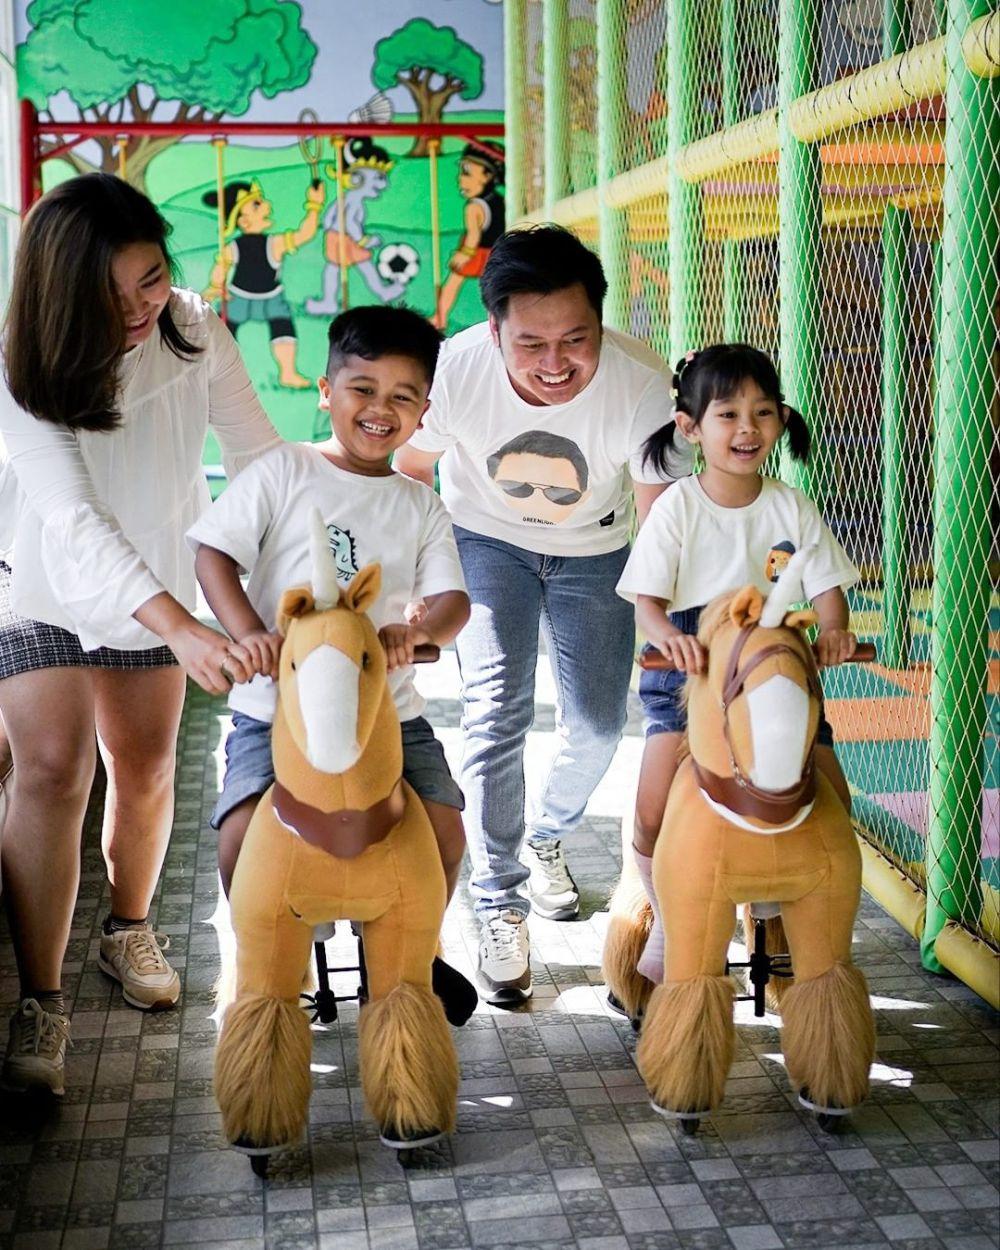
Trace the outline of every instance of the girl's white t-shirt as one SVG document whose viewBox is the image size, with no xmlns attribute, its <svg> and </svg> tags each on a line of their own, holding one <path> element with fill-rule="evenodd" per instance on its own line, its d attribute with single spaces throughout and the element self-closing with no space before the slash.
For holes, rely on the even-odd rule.
<svg viewBox="0 0 1000 1250">
<path fill-rule="evenodd" d="M 629 336 L 604 329 L 598 369 L 582 392 L 567 403 L 539 406 L 528 403 L 513 388 L 501 354 L 491 337 L 488 323 L 480 323 L 444 343 L 431 394 L 431 406 L 409 444 L 420 451 L 443 454 L 439 467 L 442 496 L 456 525 L 543 555 L 578 556 L 605 554 L 627 545 L 632 521 L 632 480 L 652 484 L 666 480 L 642 462 L 645 441 L 674 417 L 665 363 L 643 344 Z M 690 451 L 686 448 L 677 454 L 676 475 L 690 472 Z"/>
<path fill-rule="evenodd" d="M 245 593 L 268 630 L 275 629 L 279 601 L 285 589 L 310 584 L 309 518 L 313 508 L 318 506 L 326 525 L 340 580 L 346 585 L 367 563 L 381 564 L 381 592 L 368 614 L 376 628 L 403 621 L 406 604 L 428 595 L 466 589 L 450 519 L 438 496 L 428 486 L 394 472 L 381 478 L 349 473 L 332 464 L 314 445 L 285 444 L 258 459 L 233 482 L 188 532 L 190 546 L 208 545 L 229 555 L 249 576 Z M 249 683 L 233 686 L 229 707 L 266 722 L 274 719 L 277 697 L 274 682 L 258 675 Z M 414 686 L 412 666 L 394 670 L 389 676 L 390 687 L 401 721 L 420 715 L 425 703 Z"/>
<path fill-rule="evenodd" d="M 261 453 L 281 442 L 256 396 L 232 335 L 197 293 L 174 288 L 169 302 L 173 318 L 183 336 L 203 351 L 183 360 L 163 345 L 158 331 L 123 357 L 119 370 L 120 426 L 108 432 L 72 431 L 21 411 L 0 379 L 0 434 L 7 453 L 0 466 L 0 548 L 13 567 L 13 609 L 20 614 L 77 633 L 83 648 L 150 649 L 163 641 L 132 618 L 133 611 L 165 589 L 191 611 L 196 606 L 196 579 L 184 532 L 211 502 L 201 459 L 208 428 L 218 437 L 227 474 L 232 478 Z"/>
<path fill-rule="evenodd" d="M 810 600 L 833 587 L 848 588 L 861 576 L 825 523 L 814 503 L 802 492 L 774 479 L 762 477 L 761 491 L 754 503 L 742 508 L 724 508 L 709 498 L 695 475 L 672 486 L 654 502 L 639 533 L 617 587 L 618 594 L 634 603 L 639 594 L 664 599 L 672 612 L 704 606 L 714 597 L 752 583 L 766 595 L 793 553 L 811 545 L 814 549 L 802 576 L 805 597 Z"/>
</svg>

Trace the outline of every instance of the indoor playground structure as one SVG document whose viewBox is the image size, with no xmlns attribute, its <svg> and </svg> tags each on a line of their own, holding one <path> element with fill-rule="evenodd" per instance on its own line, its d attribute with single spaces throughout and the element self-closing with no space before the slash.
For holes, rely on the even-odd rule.
<svg viewBox="0 0 1000 1250">
<path fill-rule="evenodd" d="M 996 1006 L 1000 1001 L 1000 603 L 998 592 L 998 243 L 1000 239 L 1000 9 L 972 0 L 896 0 L 835 6 L 812 0 L 669 0 L 505 0 L 507 211 L 511 222 L 552 220 L 572 228 L 600 252 L 609 281 L 605 323 L 644 338 L 671 361 L 713 340 L 746 340 L 778 356 L 787 400 L 804 413 L 814 434 L 814 457 L 804 471 L 783 460 L 774 471 L 810 492 L 864 575 L 852 598 L 853 628 L 878 647 L 878 664 L 840 668 L 826 677 L 827 708 L 852 791 L 867 888 L 920 942 L 924 966 L 961 977 Z"/>
</svg>

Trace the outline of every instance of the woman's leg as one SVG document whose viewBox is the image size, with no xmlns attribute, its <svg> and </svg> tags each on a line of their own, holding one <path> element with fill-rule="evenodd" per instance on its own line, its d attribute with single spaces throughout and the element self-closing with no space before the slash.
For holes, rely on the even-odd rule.
<svg viewBox="0 0 1000 1250">
<path fill-rule="evenodd" d="M 102 843 L 111 887 L 111 908 L 113 916 L 138 920 L 146 918 L 166 851 L 173 819 L 174 781 L 176 739 L 185 690 L 184 672 L 177 667 L 130 671 L 95 670 L 93 675 L 99 743 L 108 778 Z"/>
<path fill-rule="evenodd" d="M 8 789 L 9 804 L 2 841 L 4 892 L 10 921 L 23 998 L 58 989 L 79 882 L 80 864 L 80 836 L 95 766 L 93 694 L 89 671 L 81 668 L 49 668 L 20 674 L 0 682 L 0 707 L 16 767 Z"/>
</svg>

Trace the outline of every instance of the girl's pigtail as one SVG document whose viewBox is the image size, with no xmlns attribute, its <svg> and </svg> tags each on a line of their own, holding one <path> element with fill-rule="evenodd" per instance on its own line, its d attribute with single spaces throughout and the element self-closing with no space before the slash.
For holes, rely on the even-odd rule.
<svg viewBox="0 0 1000 1250">
<path fill-rule="evenodd" d="M 785 428 L 788 435 L 791 454 L 794 459 L 801 462 L 806 462 L 810 454 L 811 442 L 811 437 L 809 429 L 802 415 L 795 409 L 785 404 L 786 412 Z"/>
<path fill-rule="evenodd" d="M 643 447 L 642 465 L 644 469 L 650 465 L 660 475 L 674 476 L 682 453 L 675 442 L 676 422 L 672 419 L 648 438 Z"/>
</svg>

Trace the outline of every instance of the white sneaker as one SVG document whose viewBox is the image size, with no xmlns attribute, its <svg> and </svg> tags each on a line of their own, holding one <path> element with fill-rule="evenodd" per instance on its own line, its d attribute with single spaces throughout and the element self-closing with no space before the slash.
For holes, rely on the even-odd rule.
<svg viewBox="0 0 1000 1250">
<path fill-rule="evenodd" d="M 179 976 L 164 957 L 163 950 L 169 948 L 169 937 L 155 932 L 147 923 L 107 934 L 102 931 L 98 963 L 102 971 L 121 983 L 125 1001 L 142 1010 L 162 1010 L 173 1006 L 179 998 L 180 986 Z"/>
<path fill-rule="evenodd" d="M 579 912 L 579 893 L 567 866 L 560 839 L 534 837 L 525 841 L 522 853 L 522 861 L 530 870 L 527 892 L 533 911 L 541 917 L 552 920 L 565 920 L 575 918 Z"/>
<path fill-rule="evenodd" d="M 66 1048 L 69 1041 L 70 1020 L 61 1014 L 46 1012 L 35 998 L 24 999 L 10 1020 L 8 1044 L 0 1084 L 6 1091 L 23 1092 L 31 1088 L 46 1087 L 55 1095 L 62 1096 L 64 1092 L 64 1069 Z"/>
<path fill-rule="evenodd" d="M 511 909 L 486 916 L 481 925 L 476 979 L 479 990 L 485 1000 L 493 1004 L 504 1005 L 520 1002 L 531 996 L 532 991 L 530 970 L 528 929 L 525 917 Z"/>
</svg>

